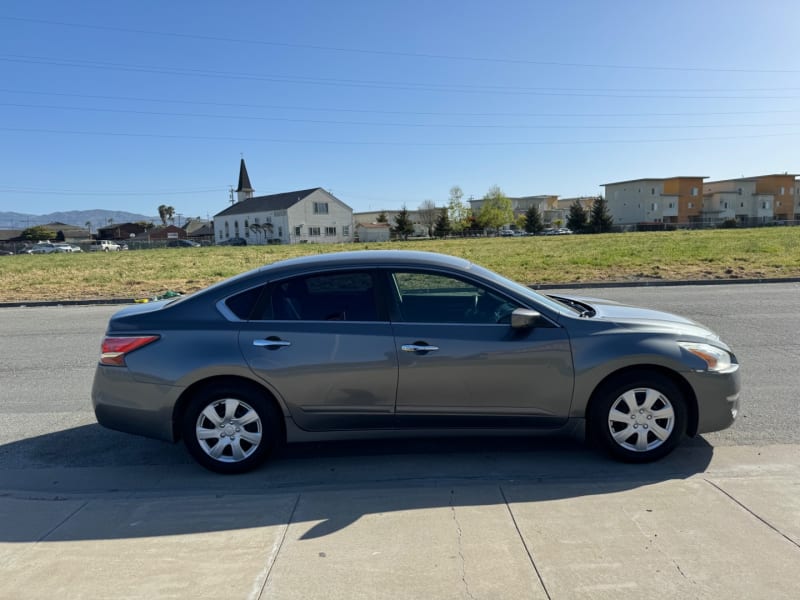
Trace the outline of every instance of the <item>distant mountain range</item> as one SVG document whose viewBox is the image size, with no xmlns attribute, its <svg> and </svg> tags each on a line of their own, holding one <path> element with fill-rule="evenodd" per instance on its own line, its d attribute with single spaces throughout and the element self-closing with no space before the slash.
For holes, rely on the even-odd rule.
<svg viewBox="0 0 800 600">
<path fill-rule="evenodd" d="M 43 215 L 36 215 L 14 212 L 0 212 L 0 229 L 9 230 L 21 230 L 34 226 L 57 222 L 80 227 L 86 227 L 87 222 L 91 223 L 92 230 L 109 225 L 111 223 L 120 223 L 144 221 L 159 224 L 161 218 L 122 211 L 117 211 L 96 209 L 90 210 L 55 212 Z"/>
</svg>

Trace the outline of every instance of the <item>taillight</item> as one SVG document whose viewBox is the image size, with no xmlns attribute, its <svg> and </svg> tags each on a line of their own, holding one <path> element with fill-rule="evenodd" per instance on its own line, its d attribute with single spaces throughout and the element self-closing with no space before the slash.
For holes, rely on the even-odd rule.
<svg viewBox="0 0 800 600">
<path fill-rule="evenodd" d="M 125 355 L 159 339 L 160 336 L 154 335 L 148 336 L 112 337 L 105 337 L 102 344 L 100 363 L 105 365 L 118 366 L 125 366 Z"/>
</svg>

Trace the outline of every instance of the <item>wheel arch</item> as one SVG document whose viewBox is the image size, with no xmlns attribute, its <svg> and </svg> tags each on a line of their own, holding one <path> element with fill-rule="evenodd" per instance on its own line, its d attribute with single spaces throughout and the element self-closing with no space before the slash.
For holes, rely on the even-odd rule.
<svg viewBox="0 0 800 600">
<path fill-rule="evenodd" d="M 280 403 L 271 391 L 259 383 L 248 378 L 234 375 L 222 375 L 214 376 L 199 380 L 193 383 L 185 389 L 178 399 L 173 409 L 172 422 L 173 439 L 177 441 L 181 439 L 181 423 L 184 415 L 195 393 L 202 388 L 212 385 L 245 386 L 269 401 L 283 418 L 278 420 L 282 439 L 285 443 L 286 435 L 285 414 Z"/>
<path fill-rule="evenodd" d="M 673 370 L 663 366 L 652 364 L 641 364 L 628 366 L 609 373 L 595 386 L 586 405 L 585 416 L 589 415 L 593 405 L 597 400 L 601 393 L 613 380 L 645 372 L 654 372 L 668 378 L 678 387 L 686 402 L 687 419 L 686 428 L 686 435 L 693 438 L 697 433 L 699 409 L 696 395 L 693 388 L 681 374 Z M 587 417 L 586 422 L 587 437 L 589 437 L 591 424 Z"/>
</svg>

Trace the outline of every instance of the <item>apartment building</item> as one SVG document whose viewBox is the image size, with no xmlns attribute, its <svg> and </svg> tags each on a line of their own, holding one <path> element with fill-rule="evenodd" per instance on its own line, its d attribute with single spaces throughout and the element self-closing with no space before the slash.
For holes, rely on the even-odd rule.
<svg viewBox="0 0 800 600">
<path fill-rule="evenodd" d="M 796 175 L 785 173 L 707 182 L 704 184 L 702 213 L 704 222 L 712 224 L 734 219 L 744 225 L 754 225 L 777 221 L 790 221 L 800 219 L 800 204 L 798 200 Z"/>
<path fill-rule="evenodd" d="M 689 223 L 702 221 L 702 200 L 703 182 L 707 176 L 677 176 L 666 178 L 644 178 L 603 184 L 607 205 L 616 225 L 620 226 L 648 223 Z"/>
<path fill-rule="evenodd" d="M 560 208 L 557 195 L 536 195 L 538 196 L 515 197 L 509 197 L 515 217 L 523 215 L 534 206 L 535 206 L 542 217 L 543 222 L 546 227 L 551 227 L 556 221 L 565 221 L 566 211 Z M 469 202 L 473 215 L 478 215 L 485 201 L 482 197 L 481 199 L 470 199 Z M 512 224 L 506 224 L 507 227 Z"/>
</svg>

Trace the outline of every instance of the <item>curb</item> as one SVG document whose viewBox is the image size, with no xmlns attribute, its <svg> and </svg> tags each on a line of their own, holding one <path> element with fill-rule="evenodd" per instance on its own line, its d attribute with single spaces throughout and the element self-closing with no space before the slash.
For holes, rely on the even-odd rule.
<svg viewBox="0 0 800 600">
<path fill-rule="evenodd" d="M 527 286 L 534 290 L 619 288 L 650 287 L 706 286 L 740 284 L 763 284 L 800 283 L 800 278 L 765 278 L 763 279 L 734 279 L 653 281 L 607 282 L 544 284 L 532 284 Z M 129 298 L 120 298 L 116 299 L 93 299 L 77 300 L 41 301 L 0 302 L 0 308 L 10 308 L 76 306 L 113 305 L 134 304 L 137 299 Z"/>
</svg>

